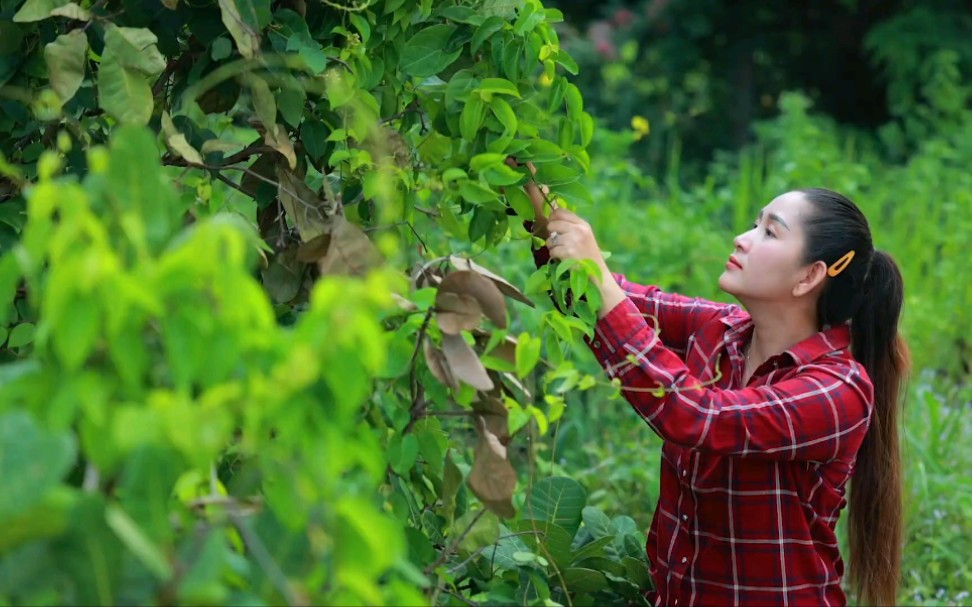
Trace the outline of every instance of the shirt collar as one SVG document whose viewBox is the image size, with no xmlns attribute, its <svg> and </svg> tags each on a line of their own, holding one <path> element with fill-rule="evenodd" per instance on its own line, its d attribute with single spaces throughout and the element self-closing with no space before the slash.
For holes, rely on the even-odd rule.
<svg viewBox="0 0 972 607">
<path fill-rule="evenodd" d="M 839 325 L 826 328 L 796 344 L 783 353 L 790 355 L 797 365 L 802 365 L 818 359 L 833 352 L 844 350 L 850 346 L 850 326 L 845 323 Z M 727 336 L 730 340 L 737 341 L 741 348 L 743 343 L 751 336 L 753 325 L 750 315 L 739 307 L 719 319 L 728 327 Z"/>
</svg>

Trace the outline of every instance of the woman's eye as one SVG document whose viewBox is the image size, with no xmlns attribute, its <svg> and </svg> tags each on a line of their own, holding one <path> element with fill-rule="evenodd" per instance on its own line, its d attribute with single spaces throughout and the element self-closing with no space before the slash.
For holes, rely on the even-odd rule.
<svg viewBox="0 0 972 607">
<path fill-rule="evenodd" d="M 766 235 L 769 237 L 775 237 L 775 235 L 767 228 L 765 231 Z"/>
</svg>

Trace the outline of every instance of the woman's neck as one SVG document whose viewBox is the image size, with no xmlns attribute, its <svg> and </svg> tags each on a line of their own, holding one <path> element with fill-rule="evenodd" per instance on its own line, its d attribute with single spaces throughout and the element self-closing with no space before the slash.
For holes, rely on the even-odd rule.
<svg viewBox="0 0 972 607">
<path fill-rule="evenodd" d="M 783 352 L 818 332 L 815 314 L 794 306 L 765 306 L 755 305 L 747 308 L 754 322 L 754 334 L 749 346 L 748 359 L 757 367 L 773 356 Z"/>
</svg>

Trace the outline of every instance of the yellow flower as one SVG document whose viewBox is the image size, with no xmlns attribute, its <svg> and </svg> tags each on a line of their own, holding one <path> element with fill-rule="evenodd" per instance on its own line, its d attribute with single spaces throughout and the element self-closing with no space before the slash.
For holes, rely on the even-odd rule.
<svg viewBox="0 0 972 607">
<path fill-rule="evenodd" d="M 635 140 L 639 140 L 650 133 L 650 124 L 648 120 L 641 116 L 634 116 L 631 121 L 631 125 L 636 134 Z"/>
<path fill-rule="evenodd" d="M 544 87 L 550 87 L 554 79 L 546 73 L 542 73 L 539 78 L 539 84 Z"/>
</svg>

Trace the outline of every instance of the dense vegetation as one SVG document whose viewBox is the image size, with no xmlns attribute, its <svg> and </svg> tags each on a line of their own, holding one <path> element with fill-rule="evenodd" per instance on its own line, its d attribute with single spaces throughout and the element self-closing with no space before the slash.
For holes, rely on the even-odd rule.
<svg viewBox="0 0 972 607">
<path fill-rule="evenodd" d="M 570 17 L 535 0 L 305 2 L 301 0 L 224 0 L 207 4 L 160 0 L 0 0 L 0 339 L 0 602 L 12 604 L 638 604 L 648 583 L 643 538 L 657 494 L 658 440 L 627 408 L 580 343 L 594 316 L 593 297 L 561 315 L 546 293 L 586 292 L 589 267 L 565 264 L 534 271 L 522 218 L 531 212 L 522 186 L 535 178 L 592 222 L 613 266 L 636 279 L 711 298 L 731 237 L 767 199 L 793 186 L 824 185 L 852 195 L 872 219 L 878 245 L 899 258 L 908 288 L 904 328 L 916 358 L 906 420 L 908 532 L 902 600 L 915 605 L 969 603 L 972 548 L 972 424 L 968 412 L 972 287 L 962 279 L 972 221 L 971 131 L 965 46 L 892 43 L 905 17 L 928 13 L 927 28 L 954 18 L 954 8 L 902 5 L 870 17 L 872 65 L 889 67 L 888 105 L 852 128 L 815 113 L 813 103 L 845 120 L 829 101 L 784 89 L 802 84 L 779 70 L 763 109 L 716 129 L 733 78 L 707 72 L 707 32 L 728 17 L 675 2 L 618 3 L 583 19 L 613 18 L 618 55 L 604 56 L 574 6 L 558 3 Z M 509 154 L 536 164 L 537 176 L 504 163 Z M 769 29 L 785 21 L 782 9 L 756 20 Z M 631 9 L 633 21 L 617 21 L 617 9 Z M 837 2 L 859 13 L 870 3 Z M 639 95 L 620 95 L 622 81 Z"/>
</svg>

